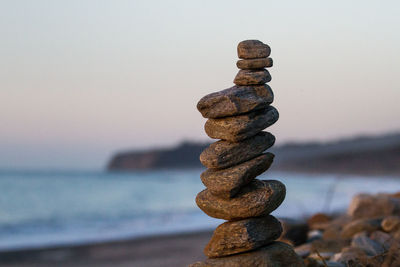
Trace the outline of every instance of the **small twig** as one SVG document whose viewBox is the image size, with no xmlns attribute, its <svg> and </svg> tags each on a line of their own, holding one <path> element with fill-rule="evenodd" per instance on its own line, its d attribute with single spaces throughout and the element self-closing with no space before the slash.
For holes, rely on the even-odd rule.
<svg viewBox="0 0 400 267">
<path fill-rule="evenodd" d="M 328 266 L 325 260 L 320 254 L 318 251 L 318 250 L 315 249 L 315 251 L 317 255 L 322 261 L 325 267 L 329 267 Z"/>
</svg>

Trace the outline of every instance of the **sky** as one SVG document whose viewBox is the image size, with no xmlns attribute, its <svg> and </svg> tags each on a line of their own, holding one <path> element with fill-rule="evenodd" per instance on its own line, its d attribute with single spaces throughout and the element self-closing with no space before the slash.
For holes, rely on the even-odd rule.
<svg viewBox="0 0 400 267">
<path fill-rule="evenodd" d="M 280 111 L 280 120 L 268 130 L 277 137 L 277 143 L 312 141 L 326 141 L 359 135 L 376 135 L 400 130 L 400 51 L 400 1 L 320 1 L 170 1 L 34 0 L 0 0 L 0 169 L 102 169 L 115 151 L 175 145 L 184 140 L 204 141 L 209 140 L 203 130 L 205 120 L 196 109 L 197 101 L 204 95 L 230 87 L 236 74 L 236 46 L 241 40 L 258 39 L 271 46 L 274 65 L 270 70 L 272 77 L 271 86 L 275 94 L 274 106 Z"/>
</svg>

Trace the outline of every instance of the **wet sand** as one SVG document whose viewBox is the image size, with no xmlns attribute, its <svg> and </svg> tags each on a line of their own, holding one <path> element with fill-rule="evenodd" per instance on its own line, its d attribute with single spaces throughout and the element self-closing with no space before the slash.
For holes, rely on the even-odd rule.
<svg viewBox="0 0 400 267">
<path fill-rule="evenodd" d="M 105 266 L 120 267 L 125 266 L 136 267 L 175 267 L 186 266 L 191 263 L 205 258 L 202 252 L 204 247 L 211 237 L 212 231 L 201 232 L 169 235 L 157 236 L 130 240 L 107 242 L 87 245 L 83 245 L 43 248 L 4 252 L 0 252 L 0 266 L 26 267 L 37 266 L 41 267 L 56 266 L 72 266 L 76 267 L 89 266 L 96 266 L 101 267 Z"/>
</svg>

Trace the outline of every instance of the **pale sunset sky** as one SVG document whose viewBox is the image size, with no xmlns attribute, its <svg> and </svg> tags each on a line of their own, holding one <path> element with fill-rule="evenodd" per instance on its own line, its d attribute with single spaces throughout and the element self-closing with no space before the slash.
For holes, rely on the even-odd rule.
<svg viewBox="0 0 400 267">
<path fill-rule="evenodd" d="M 203 95 L 230 87 L 236 74 L 236 43 L 246 39 L 259 39 L 271 46 L 274 65 L 270 70 L 272 77 L 271 86 L 275 94 L 274 106 L 280 111 L 280 120 L 269 130 L 276 136 L 278 145 L 290 141 L 326 141 L 363 134 L 374 135 L 400 131 L 400 1 L 350 1 L 346 0 L 326 1 L 173 1 L 29 0 L 0 0 L 0 169 L 102 169 L 114 151 L 174 145 L 183 140 L 205 141 L 209 140 L 203 130 L 204 120 L 196 109 L 196 103 Z"/>
</svg>

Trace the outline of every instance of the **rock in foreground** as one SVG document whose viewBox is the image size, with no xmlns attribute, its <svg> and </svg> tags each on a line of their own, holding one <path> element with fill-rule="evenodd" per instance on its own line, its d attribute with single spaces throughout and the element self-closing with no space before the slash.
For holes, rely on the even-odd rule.
<svg viewBox="0 0 400 267">
<path fill-rule="evenodd" d="M 295 250 L 301 254 L 307 267 L 313 267 L 336 266 L 344 267 L 349 266 L 365 267 L 369 266 L 374 267 L 395 267 L 400 266 L 400 219 L 396 205 L 399 194 L 385 194 L 382 193 L 374 195 L 364 194 L 354 196 L 349 208 L 348 214 L 339 214 L 328 216 L 321 214 L 317 217 L 325 219 L 313 224 L 310 230 L 304 230 L 308 238 L 299 243 Z M 312 216 L 313 220 L 309 219 L 309 222 L 315 220 L 317 216 Z"/>
<path fill-rule="evenodd" d="M 348 214 L 354 218 L 370 218 L 382 216 L 396 215 L 400 215 L 400 198 L 398 198 L 385 194 L 370 195 L 366 194 L 360 194 L 354 197 L 348 209 Z"/>
<path fill-rule="evenodd" d="M 200 160 L 202 164 L 208 168 L 215 169 L 221 169 L 230 167 L 241 163 L 256 157 L 262 154 L 265 150 L 269 148 L 273 145 L 275 141 L 275 137 L 271 134 L 267 132 L 262 132 L 252 137 L 242 141 L 239 143 L 234 143 L 222 140 L 216 142 L 212 144 L 203 151 L 200 155 Z"/>
<path fill-rule="evenodd" d="M 234 196 L 243 186 L 247 184 L 251 181 L 257 176 L 261 174 L 269 168 L 273 161 L 274 155 L 271 153 L 265 153 L 255 158 L 235 166 L 226 169 L 218 170 L 209 169 L 205 171 L 201 174 L 201 179 L 203 183 L 212 194 L 219 197 L 224 198 L 230 198 Z"/>
<path fill-rule="evenodd" d="M 270 106 L 265 109 L 248 113 L 241 115 L 223 118 L 215 119 L 208 119 L 205 125 L 205 130 L 208 136 L 214 139 L 220 139 L 229 141 L 234 142 L 238 142 L 245 139 L 249 138 L 255 135 L 266 128 L 274 124 L 279 118 L 279 113 L 274 107 Z"/>
<path fill-rule="evenodd" d="M 205 255 L 212 259 L 196 263 L 190 266 L 228 266 L 232 267 L 261 266 L 302 266 L 301 262 L 292 249 L 286 245 L 274 242 L 282 233 L 281 223 L 268 214 L 280 206 L 286 196 L 286 188 L 281 182 L 273 180 L 261 181 L 254 178 L 268 169 L 272 162 L 274 155 L 270 153 L 262 154 L 275 143 L 275 138 L 272 134 L 262 131 L 276 122 L 279 117 L 278 111 L 273 107 L 269 105 L 274 98 L 269 86 L 263 85 L 271 80 L 270 74 L 264 67 L 272 64 L 272 60 L 268 58 L 270 51 L 270 47 L 257 40 L 247 40 L 240 43 L 237 47 L 239 58 L 245 59 L 236 63 L 244 68 L 238 72 L 234 80 L 235 84 L 241 86 L 208 95 L 200 100 L 197 106 L 202 115 L 209 118 L 205 125 L 205 132 L 212 138 L 221 140 L 212 144 L 201 153 L 200 158 L 201 163 L 209 169 L 201 174 L 202 182 L 208 187 L 197 195 L 196 202 L 200 209 L 209 216 L 221 219 L 230 220 L 217 227 L 212 238 L 204 250 Z M 272 244 L 252 253 L 248 252 L 270 243 Z"/>
<path fill-rule="evenodd" d="M 249 183 L 247 186 L 243 187 L 235 197 L 231 199 L 223 199 L 213 195 L 208 189 L 201 191 L 196 198 L 196 202 L 200 209 L 208 215 L 215 218 L 230 220 L 235 220 L 266 215 L 267 215 L 276 209 L 284 200 L 286 193 L 286 189 L 283 183 L 275 180 L 258 180 L 256 179 Z"/>
<path fill-rule="evenodd" d="M 289 245 L 281 242 L 274 242 L 255 251 L 246 253 L 214 259 L 209 259 L 203 262 L 198 262 L 190 265 L 189 267 L 303 267 L 304 263 Z"/>
<path fill-rule="evenodd" d="M 279 221 L 274 216 L 269 215 L 264 217 L 251 218 L 237 221 L 225 222 L 217 227 L 210 241 L 205 248 L 204 253 L 210 258 L 220 257 L 253 250 L 272 242 L 280 236 L 282 232 L 282 227 Z"/>
</svg>

